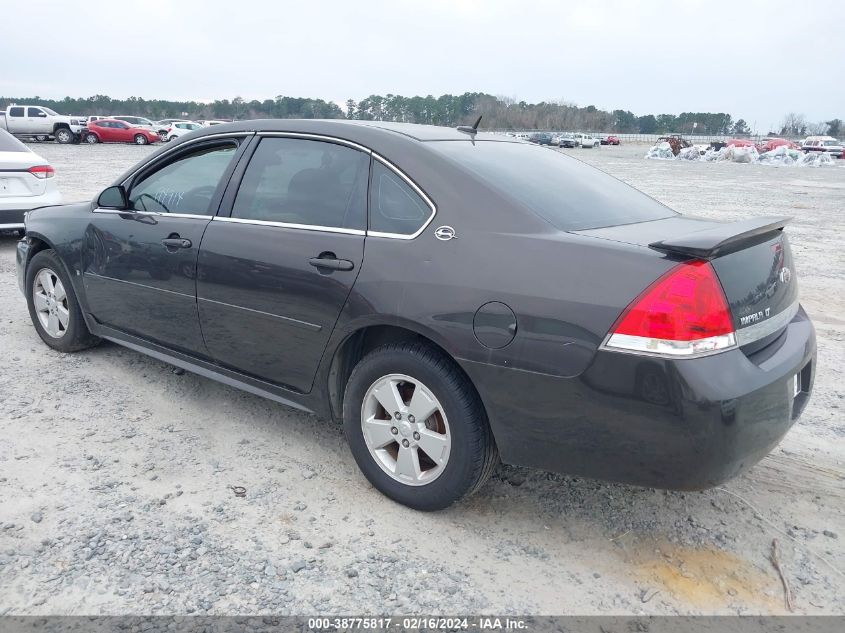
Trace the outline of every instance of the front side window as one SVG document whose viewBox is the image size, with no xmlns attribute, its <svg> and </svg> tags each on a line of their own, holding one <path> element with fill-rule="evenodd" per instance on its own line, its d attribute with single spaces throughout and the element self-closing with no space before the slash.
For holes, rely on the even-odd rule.
<svg viewBox="0 0 845 633">
<path fill-rule="evenodd" d="M 162 213 L 185 213 L 205 215 L 209 213 L 210 202 L 225 172 L 236 152 L 237 146 L 232 142 L 203 148 L 187 154 L 144 176 L 142 180 L 133 185 L 129 195 L 130 209 L 137 211 L 146 211 Z"/>
<path fill-rule="evenodd" d="M 432 209 L 414 189 L 401 177 L 392 170 L 376 160 L 374 163 L 370 199 L 369 231 L 411 236 L 421 229 L 432 215 Z"/>
<path fill-rule="evenodd" d="M 366 198 L 369 156 L 363 152 L 344 146 L 332 143 L 294 138 L 263 138 L 254 154 L 246 170 L 233 206 L 232 217 L 312 226 L 365 230 Z"/>
<path fill-rule="evenodd" d="M 28 116 L 31 117 L 35 117 L 46 116 L 46 114 L 39 108 L 34 107 L 30 107 L 29 109 L 28 107 Z"/>
</svg>

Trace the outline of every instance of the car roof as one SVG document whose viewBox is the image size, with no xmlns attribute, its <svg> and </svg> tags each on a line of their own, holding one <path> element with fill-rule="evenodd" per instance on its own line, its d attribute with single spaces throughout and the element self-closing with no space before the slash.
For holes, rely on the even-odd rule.
<svg viewBox="0 0 845 633">
<path fill-rule="evenodd" d="M 206 130 L 205 134 L 222 134 L 228 132 L 269 132 L 316 133 L 320 132 L 337 134 L 361 142 L 368 138 L 388 137 L 397 135 L 418 141 L 471 141 L 471 135 L 460 132 L 455 128 L 430 125 L 376 121 L 366 121 L 338 119 L 257 119 L 220 124 Z M 520 142 L 508 137 L 479 131 L 474 140 L 495 140 L 503 142 Z"/>
</svg>

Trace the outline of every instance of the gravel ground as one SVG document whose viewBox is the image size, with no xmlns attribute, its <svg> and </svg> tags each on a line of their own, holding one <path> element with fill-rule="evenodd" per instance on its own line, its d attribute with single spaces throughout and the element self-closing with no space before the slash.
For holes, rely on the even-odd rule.
<svg viewBox="0 0 845 633">
<path fill-rule="evenodd" d="M 504 613 L 523 614 L 776 614 L 785 612 L 782 584 L 769 558 L 774 537 L 779 541 L 781 563 L 798 613 L 845 614 L 845 430 L 842 413 L 845 402 L 845 271 L 843 229 L 845 166 L 822 169 L 777 168 L 752 165 L 646 161 L 644 146 L 623 147 L 568 151 L 640 188 L 682 212 L 729 220 L 765 214 L 788 214 L 804 304 L 818 327 L 819 364 L 814 396 L 802 418 L 777 450 L 746 474 L 718 489 L 697 493 L 668 493 L 501 466 L 480 493 L 461 505 L 437 514 L 420 514 L 390 502 L 373 490 L 359 473 L 336 425 L 204 379 L 109 343 L 74 356 L 52 352 L 36 336 L 14 278 L 14 237 L 0 235 L 0 344 L 6 368 L 0 375 L 0 614 Z M 87 199 L 151 149 L 132 146 L 32 146 L 57 168 L 57 182 L 68 201 Z M 246 497 L 236 497 L 231 486 L 245 486 Z"/>
</svg>

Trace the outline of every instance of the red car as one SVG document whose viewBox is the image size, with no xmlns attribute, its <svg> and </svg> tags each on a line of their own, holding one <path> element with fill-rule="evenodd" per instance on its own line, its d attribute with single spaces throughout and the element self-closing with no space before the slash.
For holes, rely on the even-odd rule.
<svg viewBox="0 0 845 633">
<path fill-rule="evenodd" d="M 114 119 L 99 119 L 88 124 L 87 131 L 84 136 L 86 142 L 92 144 L 103 142 L 132 143 L 144 145 L 160 141 L 160 137 L 156 131 L 148 128 L 136 127 L 122 121 Z"/>
<path fill-rule="evenodd" d="M 611 145 L 620 145 L 620 140 L 617 136 L 609 135 L 606 139 L 606 144 Z"/>
</svg>

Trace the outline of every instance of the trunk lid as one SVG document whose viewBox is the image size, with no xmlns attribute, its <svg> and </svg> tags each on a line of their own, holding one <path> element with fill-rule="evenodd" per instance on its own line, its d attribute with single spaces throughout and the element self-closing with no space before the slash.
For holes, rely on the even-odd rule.
<svg viewBox="0 0 845 633">
<path fill-rule="evenodd" d="M 674 217 L 647 222 L 582 231 L 578 234 L 651 248 L 681 259 L 709 259 L 719 279 L 730 307 L 738 344 L 750 353 L 768 344 L 780 334 L 798 310 L 798 288 L 790 245 L 782 229 L 789 218 L 763 218 L 731 223 L 724 223 L 689 217 Z"/>
<path fill-rule="evenodd" d="M 38 178 L 29 172 L 29 167 L 47 163 L 31 152 L 18 152 L 14 151 L 6 152 L 0 151 L 0 198 L 19 197 L 28 197 L 42 195 L 46 190 L 46 180 Z"/>
</svg>

